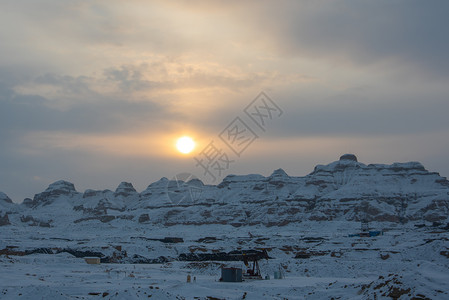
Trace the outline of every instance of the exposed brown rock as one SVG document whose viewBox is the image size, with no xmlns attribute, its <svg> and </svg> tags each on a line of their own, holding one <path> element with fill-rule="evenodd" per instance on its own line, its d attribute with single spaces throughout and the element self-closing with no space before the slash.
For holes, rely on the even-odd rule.
<svg viewBox="0 0 449 300">
<path fill-rule="evenodd" d="M 0 226 L 4 226 L 9 225 L 11 224 L 9 220 L 8 214 L 6 214 L 2 217 L 0 217 Z"/>
</svg>

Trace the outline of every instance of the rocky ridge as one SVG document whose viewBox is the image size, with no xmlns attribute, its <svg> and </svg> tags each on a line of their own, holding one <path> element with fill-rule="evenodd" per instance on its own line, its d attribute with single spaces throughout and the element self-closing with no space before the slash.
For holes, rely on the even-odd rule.
<svg viewBox="0 0 449 300">
<path fill-rule="evenodd" d="M 203 185 L 198 179 L 173 190 L 168 179 L 164 178 L 151 184 L 139 194 L 130 183 L 122 182 L 114 192 L 109 190 L 100 191 L 87 190 L 83 193 L 78 192 L 73 184 L 63 180 L 53 183 L 43 192 L 35 195 L 33 199 L 27 199 L 21 204 L 14 204 L 4 193 L 0 193 L 0 217 L 5 218 L 3 225 L 32 224 L 46 226 L 58 226 L 65 223 L 102 222 L 132 222 L 144 224 L 162 224 L 167 226 L 179 224 L 230 224 L 234 226 L 253 225 L 280 226 L 305 220 L 323 221 L 328 220 L 342 220 L 357 221 L 363 218 L 373 221 L 404 222 L 446 222 L 449 215 L 449 181 L 435 172 L 429 172 L 419 162 L 396 163 L 389 165 L 360 163 L 354 154 L 344 154 L 339 160 L 326 165 L 317 165 L 309 175 L 302 177 L 289 176 L 283 169 L 275 170 L 268 178 L 258 174 L 244 175 L 227 175 L 219 185 Z M 173 201 L 173 194 L 182 196 Z"/>
</svg>

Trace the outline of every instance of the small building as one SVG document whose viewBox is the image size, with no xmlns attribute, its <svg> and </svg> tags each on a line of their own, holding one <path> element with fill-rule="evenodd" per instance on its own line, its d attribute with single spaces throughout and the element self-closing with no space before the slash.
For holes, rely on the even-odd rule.
<svg viewBox="0 0 449 300">
<path fill-rule="evenodd" d="M 98 257 L 84 257 L 85 260 L 87 264 L 100 264 L 100 258 Z"/>
<path fill-rule="evenodd" d="M 362 237 L 375 237 L 381 235 L 383 235 L 383 231 L 370 231 L 369 224 L 369 223 L 366 219 L 362 219 L 361 222 L 361 229 L 360 233 L 354 234 L 350 234 L 349 237 L 357 237 L 355 236 Z"/>
<path fill-rule="evenodd" d="M 241 268 L 229 267 L 224 267 L 221 269 L 222 273 L 221 276 L 220 281 L 227 282 L 242 282 L 242 270 Z"/>
</svg>

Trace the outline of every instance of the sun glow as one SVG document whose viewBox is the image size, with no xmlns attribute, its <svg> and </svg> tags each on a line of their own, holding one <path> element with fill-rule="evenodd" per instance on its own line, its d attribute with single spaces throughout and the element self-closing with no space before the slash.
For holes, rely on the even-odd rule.
<svg viewBox="0 0 449 300">
<path fill-rule="evenodd" d="M 194 148 L 195 147 L 195 143 L 192 138 L 188 137 L 189 136 L 185 136 L 178 139 L 176 145 L 177 149 L 182 153 L 187 154 L 191 152 Z"/>
</svg>

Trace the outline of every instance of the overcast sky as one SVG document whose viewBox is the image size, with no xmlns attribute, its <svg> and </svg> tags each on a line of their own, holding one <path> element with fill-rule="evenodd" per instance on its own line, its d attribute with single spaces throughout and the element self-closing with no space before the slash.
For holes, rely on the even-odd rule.
<svg viewBox="0 0 449 300">
<path fill-rule="evenodd" d="M 258 173 L 268 177 L 274 169 L 283 168 L 289 175 L 303 176 L 311 172 L 316 164 L 325 164 L 337 160 L 343 153 L 355 153 L 363 164 L 419 161 L 429 170 L 449 176 L 449 1 L 169 1 L 109 1 L 3 0 L 0 4 L 0 190 L 17 202 L 44 190 L 53 181 L 64 179 L 74 183 L 79 192 L 89 188 L 114 190 L 121 181 L 131 181 L 139 192 L 161 177 L 171 177 L 182 172 L 191 172 L 207 183 L 218 183 L 225 175 Z M 219 137 L 238 116 L 258 137 L 237 156 Z M 232 161 L 214 182 L 193 159 L 202 157 L 210 141 Z M 271 119 L 267 118 L 263 131 L 243 111 L 263 90 L 283 112 L 274 111 Z M 176 138 L 187 134 L 196 140 L 197 146 L 191 154 L 183 155 L 175 150 Z"/>
</svg>

